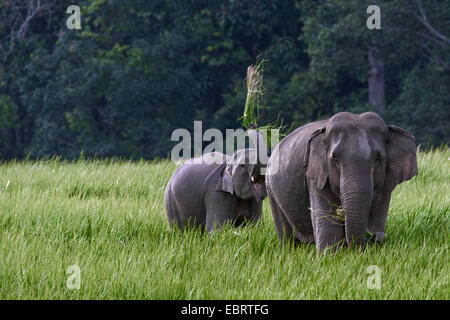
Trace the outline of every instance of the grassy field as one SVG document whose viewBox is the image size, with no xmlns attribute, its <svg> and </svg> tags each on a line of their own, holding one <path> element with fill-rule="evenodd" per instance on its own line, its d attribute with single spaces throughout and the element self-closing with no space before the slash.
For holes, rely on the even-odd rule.
<svg viewBox="0 0 450 320">
<path fill-rule="evenodd" d="M 393 194 L 387 224 L 387 239 L 382 247 L 371 246 L 363 252 L 353 249 L 345 249 L 333 255 L 318 255 L 313 245 L 280 248 L 275 232 L 268 203 L 265 199 L 263 221 L 256 227 L 226 228 L 210 237 L 193 230 L 182 233 L 168 228 L 164 208 L 163 195 L 165 186 L 176 166 L 169 162 L 80 161 L 75 163 L 55 161 L 23 162 L 9 162 L 0 165 L 0 299 L 449 299 L 449 265 L 450 153 L 447 148 L 418 154 L 419 174 L 412 180 L 397 187 Z M 77 265 L 80 269 L 81 286 L 79 290 L 67 288 L 67 267 Z M 378 266 L 380 273 L 380 289 L 369 289 L 367 285 L 370 275 L 366 269 L 372 265 Z"/>
</svg>

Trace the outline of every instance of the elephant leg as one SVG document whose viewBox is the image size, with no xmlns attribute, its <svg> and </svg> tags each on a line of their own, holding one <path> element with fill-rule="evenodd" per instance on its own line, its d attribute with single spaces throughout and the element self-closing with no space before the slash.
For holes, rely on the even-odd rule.
<svg viewBox="0 0 450 320">
<path fill-rule="evenodd" d="M 257 223 L 260 219 L 261 221 L 263 210 L 263 201 L 262 199 L 256 200 L 256 199 L 251 201 L 251 220 L 253 223 Z"/>
<path fill-rule="evenodd" d="M 235 222 L 235 226 L 246 225 L 255 225 L 261 220 L 262 214 L 262 207 L 263 203 L 261 199 L 250 199 L 252 200 L 247 200 L 248 202 L 248 207 L 245 207 L 243 211 L 240 215 Z"/>
<path fill-rule="evenodd" d="M 209 233 L 219 229 L 228 222 L 232 222 L 233 220 L 229 218 L 226 214 L 221 213 L 221 211 L 213 210 L 208 210 L 206 214 L 206 231 Z"/>
<path fill-rule="evenodd" d="M 321 195 L 314 188 L 310 192 L 311 218 L 314 232 L 314 236 L 317 250 L 322 251 L 329 248 L 335 250 L 341 249 L 345 242 L 345 223 L 339 219 L 334 208 L 325 197 Z"/>
<path fill-rule="evenodd" d="M 385 229 L 391 194 L 392 193 L 384 190 L 378 194 L 373 201 L 373 204 L 369 216 L 368 224 L 368 228 L 372 235 L 369 241 L 379 244 L 385 239 Z"/>
<path fill-rule="evenodd" d="M 282 210 L 278 205 L 273 197 L 269 197 L 269 201 L 271 209 L 275 227 L 277 235 L 282 246 L 293 236 L 294 231 L 292 226 L 286 218 Z"/>
<path fill-rule="evenodd" d="M 229 195 L 216 194 L 212 197 L 208 197 L 206 205 L 206 231 L 210 233 L 220 228 L 227 223 L 232 223 L 237 220 L 238 216 L 237 207 L 234 199 Z"/>
</svg>

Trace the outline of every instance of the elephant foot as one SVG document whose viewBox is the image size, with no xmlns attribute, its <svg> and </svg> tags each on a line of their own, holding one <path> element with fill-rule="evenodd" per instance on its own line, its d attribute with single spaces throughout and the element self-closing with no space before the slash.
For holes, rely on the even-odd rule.
<svg viewBox="0 0 450 320">
<path fill-rule="evenodd" d="M 368 242 L 373 243 L 380 245 L 384 241 L 386 237 L 384 232 L 377 232 L 373 233 L 368 233 Z"/>
</svg>

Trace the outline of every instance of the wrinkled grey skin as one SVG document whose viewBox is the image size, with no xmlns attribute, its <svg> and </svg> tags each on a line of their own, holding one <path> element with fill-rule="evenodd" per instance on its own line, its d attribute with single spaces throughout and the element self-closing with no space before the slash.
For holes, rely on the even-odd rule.
<svg viewBox="0 0 450 320">
<path fill-rule="evenodd" d="M 395 126 L 388 126 L 377 114 L 369 112 L 358 115 L 342 111 L 329 119 L 308 124 L 297 129 L 281 141 L 272 154 L 268 164 L 268 172 L 274 166 L 273 162 L 279 158 L 279 170 L 275 173 L 266 175 L 266 184 L 276 230 L 281 243 L 292 236 L 297 242 L 314 243 L 319 251 L 329 248 L 338 249 L 345 244 L 365 247 L 367 239 L 366 229 L 374 235 L 369 239 L 380 243 L 385 237 L 384 232 L 391 193 L 397 184 L 410 179 L 417 174 L 416 145 L 413 135 L 407 131 Z M 337 217 L 336 206 L 342 206 L 345 217 L 345 223 Z"/>
<path fill-rule="evenodd" d="M 205 227 L 207 232 L 211 232 L 229 222 L 236 226 L 249 222 L 255 222 L 260 219 L 262 212 L 262 201 L 266 196 L 264 176 L 259 175 L 259 166 L 252 163 L 249 158 L 256 157 L 256 149 L 243 149 L 235 152 L 231 157 L 218 153 L 206 154 L 202 157 L 193 159 L 180 166 L 174 173 L 165 190 L 165 202 L 167 217 L 170 225 L 175 225 L 181 228 L 188 225 Z M 206 164 L 204 160 L 215 155 L 221 155 L 224 160 L 222 164 Z"/>
</svg>

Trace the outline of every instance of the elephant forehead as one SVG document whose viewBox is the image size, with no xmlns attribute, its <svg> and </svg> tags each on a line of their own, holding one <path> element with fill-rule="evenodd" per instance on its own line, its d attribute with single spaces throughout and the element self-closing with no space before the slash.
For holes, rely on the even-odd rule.
<svg viewBox="0 0 450 320">
<path fill-rule="evenodd" d="M 355 121 L 358 121 L 359 117 L 358 115 L 348 112 L 340 112 L 331 117 L 329 122 L 332 126 L 332 124 L 344 123 L 346 122 L 351 123 Z"/>
<path fill-rule="evenodd" d="M 335 131 L 339 132 L 343 132 L 350 131 L 357 129 L 359 127 L 359 123 L 358 118 L 354 117 L 350 117 L 344 116 L 339 117 L 333 116 L 330 120 L 327 125 L 326 131 L 327 133 L 331 133 Z"/>
<path fill-rule="evenodd" d="M 369 132 L 370 133 L 386 133 L 387 131 L 387 126 L 383 119 L 376 114 L 371 112 L 368 112 L 361 115 L 360 118 L 361 125 L 366 128 Z"/>
<path fill-rule="evenodd" d="M 341 132 L 337 135 L 338 139 L 333 139 L 332 149 L 331 150 L 338 153 L 347 158 L 357 158 L 361 160 L 367 160 L 371 158 L 373 146 L 371 140 L 367 131 L 365 128 L 355 128 L 354 130 L 350 130 L 345 132 Z"/>
<path fill-rule="evenodd" d="M 251 176 L 257 163 L 256 151 L 252 149 L 242 149 L 236 151 L 233 156 L 227 163 L 229 167 L 229 171 L 232 175 L 236 172 L 242 173 L 242 171 L 237 171 L 240 165 L 245 171 Z"/>
<path fill-rule="evenodd" d="M 257 162 L 257 157 L 256 150 L 252 149 L 242 149 L 244 150 L 239 150 L 235 152 L 235 154 L 230 161 L 234 164 L 256 164 Z"/>
<path fill-rule="evenodd" d="M 358 152 L 359 152 L 361 156 L 366 156 L 364 157 L 370 158 L 371 153 L 371 149 L 369 140 L 368 135 L 366 129 L 358 129 L 358 133 L 356 137 L 358 145 Z"/>
<path fill-rule="evenodd" d="M 364 121 L 369 121 L 374 123 L 375 124 L 381 125 L 385 124 L 384 120 L 377 114 L 373 112 L 366 112 L 359 115 L 359 118 Z"/>
<path fill-rule="evenodd" d="M 366 128 L 372 130 L 382 131 L 386 130 L 386 125 L 384 121 L 380 116 L 375 113 L 371 112 L 366 112 L 359 115 L 354 114 L 347 112 L 341 112 L 331 117 L 328 123 L 328 129 L 331 130 L 335 129 L 348 130 L 353 130 L 359 128 Z"/>
</svg>

